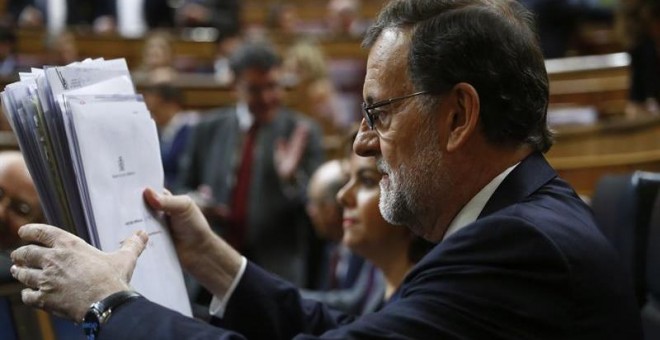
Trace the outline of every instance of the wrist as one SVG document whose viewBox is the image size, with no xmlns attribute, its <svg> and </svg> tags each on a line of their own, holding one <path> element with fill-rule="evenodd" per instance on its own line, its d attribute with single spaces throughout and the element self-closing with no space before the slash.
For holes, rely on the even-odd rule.
<svg viewBox="0 0 660 340">
<path fill-rule="evenodd" d="M 214 236 L 214 246 L 203 253 L 200 252 L 195 265 L 190 267 L 189 273 L 199 281 L 199 283 L 216 296 L 224 296 L 226 292 L 230 287 L 241 267 L 242 261 L 242 256 L 223 240 L 220 237 Z"/>
<path fill-rule="evenodd" d="M 186 242 L 186 244 L 178 246 L 176 250 L 182 269 L 190 274 L 194 275 L 199 270 L 204 270 L 203 265 L 205 261 L 204 258 L 210 256 L 217 244 L 220 237 L 210 230 L 207 233 L 191 242 Z"/>
<path fill-rule="evenodd" d="M 82 320 L 82 328 L 88 340 L 95 340 L 102 327 L 109 319 L 113 312 L 126 303 L 140 296 L 137 292 L 130 290 L 125 290 L 114 293 L 92 304 L 89 308 Z"/>
</svg>

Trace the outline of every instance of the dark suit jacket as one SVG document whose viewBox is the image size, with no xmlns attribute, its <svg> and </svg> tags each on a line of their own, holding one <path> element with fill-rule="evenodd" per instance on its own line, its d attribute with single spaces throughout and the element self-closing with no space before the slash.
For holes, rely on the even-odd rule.
<svg viewBox="0 0 660 340">
<path fill-rule="evenodd" d="M 307 179 L 322 162 L 324 157 L 321 141 L 321 132 L 318 126 L 289 110 L 281 109 L 273 122 L 260 128 L 256 140 L 248 205 L 248 232 L 244 250 L 250 259 L 262 266 L 292 281 L 301 286 L 305 284 L 306 274 L 306 246 L 311 229 L 304 207 L 304 195 Z M 196 189 L 203 184 L 211 187 L 216 202 L 229 206 L 237 167 L 240 159 L 243 134 L 240 131 L 235 107 L 214 110 L 206 114 L 209 118 L 202 121 L 192 130 L 186 151 L 181 157 L 181 166 L 178 174 L 180 182 L 176 191 L 184 193 Z M 294 185 L 282 182 L 276 172 L 273 157 L 276 141 L 280 138 L 289 138 L 298 123 L 305 121 L 311 127 L 307 145 L 297 174 L 298 182 Z M 225 226 L 219 223 L 214 226 L 220 233 Z"/>
<path fill-rule="evenodd" d="M 175 182 L 177 178 L 179 167 L 179 159 L 186 150 L 186 147 L 192 127 L 188 124 L 186 124 L 181 126 L 172 139 L 167 142 L 160 138 L 161 154 L 165 179 L 165 187 L 170 188 Z"/>
<path fill-rule="evenodd" d="M 250 339 L 300 339 L 320 335 L 326 338 L 502 339 L 641 339 L 639 315 L 629 280 L 622 272 L 618 257 L 594 223 L 589 209 L 566 183 L 560 179 L 540 154 L 534 154 L 522 162 L 504 181 L 492 196 L 477 221 L 457 232 L 439 244 L 413 268 L 400 288 L 397 298 L 378 312 L 355 319 L 332 312 L 320 305 L 299 299 L 294 287 L 267 274 L 250 264 L 229 303 L 224 319 L 216 323 L 234 331 L 212 327 L 177 315 L 142 299 L 131 302 L 113 316 L 100 335 L 105 338 L 215 339 L 238 338 L 241 334 Z"/>
</svg>

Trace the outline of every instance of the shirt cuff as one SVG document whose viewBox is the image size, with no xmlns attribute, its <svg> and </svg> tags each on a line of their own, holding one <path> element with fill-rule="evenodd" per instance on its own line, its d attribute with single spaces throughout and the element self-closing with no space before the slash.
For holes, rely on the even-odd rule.
<svg viewBox="0 0 660 340">
<path fill-rule="evenodd" d="M 247 259 L 242 255 L 240 268 L 225 295 L 221 298 L 214 295 L 212 299 L 211 303 L 209 307 L 209 311 L 210 315 L 219 318 L 223 317 L 229 300 L 241 279 L 244 274 L 247 264 Z"/>
</svg>

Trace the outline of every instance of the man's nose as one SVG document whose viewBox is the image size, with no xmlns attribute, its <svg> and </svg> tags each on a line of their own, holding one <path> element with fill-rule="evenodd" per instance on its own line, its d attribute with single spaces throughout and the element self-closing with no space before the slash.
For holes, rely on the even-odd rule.
<svg viewBox="0 0 660 340">
<path fill-rule="evenodd" d="M 354 151 L 357 155 L 365 157 L 372 156 L 376 156 L 380 155 L 380 142 L 378 134 L 375 130 L 371 130 L 368 126 L 364 118 L 361 123 L 356 137 L 353 146 Z"/>
</svg>

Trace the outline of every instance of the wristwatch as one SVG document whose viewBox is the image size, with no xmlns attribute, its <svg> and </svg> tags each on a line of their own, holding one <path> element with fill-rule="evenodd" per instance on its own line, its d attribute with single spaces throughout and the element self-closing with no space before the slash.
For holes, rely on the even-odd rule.
<svg viewBox="0 0 660 340">
<path fill-rule="evenodd" d="M 87 337 L 87 340 L 95 340 L 103 324 L 108 320 L 112 313 L 112 311 L 122 304 L 140 296 L 141 295 L 134 291 L 120 291 L 92 304 L 83 318 L 82 323 L 82 327 L 84 332 Z"/>
</svg>

